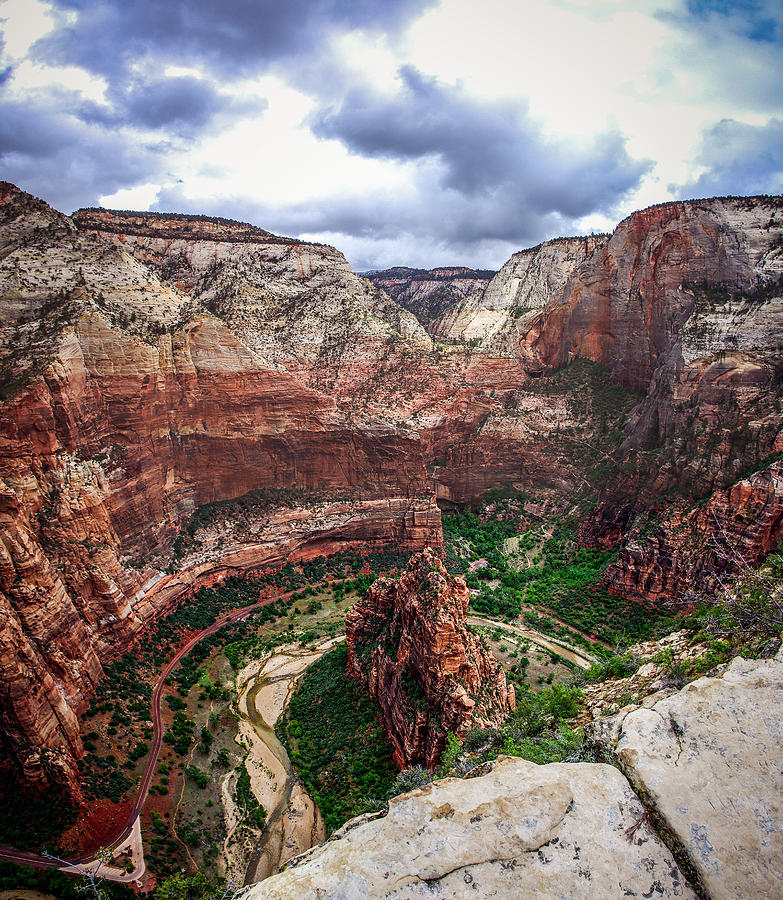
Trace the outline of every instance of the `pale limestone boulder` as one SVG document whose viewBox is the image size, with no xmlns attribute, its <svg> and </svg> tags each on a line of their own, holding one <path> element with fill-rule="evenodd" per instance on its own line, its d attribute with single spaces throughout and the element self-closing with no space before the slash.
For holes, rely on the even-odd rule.
<svg viewBox="0 0 783 900">
<path fill-rule="evenodd" d="M 687 859 L 707 895 L 715 900 L 783 898 L 783 654 L 772 660 L 735 659 L 720 677 L 704 677 L 648 708 L 640 708 L 591 726 L 593 740 L 614 757 L 658 818 L 672 833 L 679 860 Z"/>
<path fill-rule="evenodd" d="M 243 900 L 326 898 L 334 900 L 386 897 L 396 898 L 519 897 L 559 898 L 592 897 L 608 900 L 630 896 L 695 898 L 670 853 L 647 823 L 644 809 L 621 773 L 613 767 L 597 764 L 555 764 L 543 766 L 505 756 L 488 775 L 467 780 L 445 779 L 390 801 L 388 815 L 344 828 L 338 837 L 301 856 L 285 871 L 247 889 Z"/>
</svg>

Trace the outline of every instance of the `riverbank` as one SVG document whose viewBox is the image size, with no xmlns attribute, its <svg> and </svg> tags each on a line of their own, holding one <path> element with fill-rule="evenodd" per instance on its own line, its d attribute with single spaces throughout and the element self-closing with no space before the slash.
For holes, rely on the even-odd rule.
<svg viewBox="0 0 783 900">
<path fill-rule="evenodd" d="M 253 793 L 268 814 L 262 836 L 257 830 L 254 845 L 249 847 L 248 841 L 236 839 L 241 817 L 231 786 L 237 780 L 233 773 L 225 778 L 222 790 L 227 835 L 224 844 L 224 854 L 228 873 L 248 884 L 261 880 L 278 871 L 290 859 L 326 839 L 323 818 L 297 777 L 285 750 L 275 735 L 274 728 L 303 672 L 341 638 L 331 638 L 312 648 L 291 645 L 279 648 L 269 657 L 249 663 L 238 673 L 236 709 L 239 718 L 236 742 L 247 749 L 245 764 Z"/>
</svg>

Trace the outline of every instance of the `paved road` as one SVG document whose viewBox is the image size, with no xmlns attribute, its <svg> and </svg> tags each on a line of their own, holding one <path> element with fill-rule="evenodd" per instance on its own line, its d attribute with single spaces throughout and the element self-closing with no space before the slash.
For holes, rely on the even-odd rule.
<svg viewBox="0 0 783 900">
<path fill-rule="evenodd" d="M 228 613 L 217 620 L 212 625 L 191 637 L 176 653 L 163 669 L 152 694 L 151 709 L 153 724 L 153 743 L 126 823 L 114 839 L 107 845 L 107 849 L 114 850 L 128 839 L 142 811 L 156 767 L 163 739 L 163 730 L 161 712 L 161 699 L 166 680 L 182 658 L 188 654 L 199 641 L 228 624 L 244 619 L 255 609 L 291 595 L 287 592 Z M 66 869 L 75 866 L 85 869 L 94 867 L 99 861 L 95 856 L 83 857 L 75 860 L 63 861 L 5 846 L 0 846 L 0 860 L 40 868 Z M 104 867 L 104 876 L 111 880 L 127 880 L 127 874 L 114 876 Z"/>
</svg>

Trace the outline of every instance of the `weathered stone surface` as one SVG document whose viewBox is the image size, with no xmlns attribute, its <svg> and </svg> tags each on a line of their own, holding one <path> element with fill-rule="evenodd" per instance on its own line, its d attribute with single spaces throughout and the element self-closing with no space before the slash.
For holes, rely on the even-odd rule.
<svg viewBox="0 0 783 900">
<path fill-rule="evenodd" d="M 500 758 L 491 773 L 469 780 L 447 779 L 390 801 L 388 815 L 362 824 L 349 823 L 333 839 L 294 861 L 287 870 L 247 889 L 243 896 L 247 900 L 282 898 L 356 900 L 365 898 L 472 897 L 591 897 L 609 900 L 632 896 L 695 898 L 669 852 L 646 822 L 643 808 L 623 776 L 613 767 L 595 764 L 554 764 L 542 767 L 519 759 Z"/>
<path fill-rule="evenodd" d="M 481 294 L 475 293 L 468 296 L 452 310 L 442 315 L 430 328 L 431 333 L 449 340 L 467 341 L 516 355 L 521 336 L 528 331 L 531 322 L 551 301 L 559 301 L 568 280 L 576 268 L 607 240 L 607 235 L 586 237 L 554 239 L 532 248 L 515 253 L 498 271 Z"/>
<path fill-rule="evenodd" d="M 443 336 L 437 322 L 467 300 L 480 298 L 494 273 L 486 270 L 476 270 L 463 267 L 443 267 L 431 270 L 414 269 L 402 266 L 368 274 L 367 279 L 382 289 L 397 303 L 415 315 L 428 331 Z"/>
<path fill-rule="evenodd" d="M 721 676 L 701 678 L 649 708 L 634 709 L 609 719 L 599 719 L 591 728 L 593 739 L 614 758 L 653 811 L 656 818 L 672 835 L 672 847 L 695 873 L 706 895 L 716 900 L 743 900 L 748 897 L 779 898 L 783 883 L 783 651 L 774 660 L 735 659 Z"/>
<path fill-rule="evenodd" d="M 348 672 L 365 683 L 382 708 L 382 722 L 395 750 L 395 760 L 401 769 L 416 763 L 434 767 L 443 749 L 447 732 L 462 734 L 474 725 L 484 727 L 500 723 L 514 706 L 514 689 L 508 685 L 502 669 L 477 637 L 466 629 L 468 592 L 463 580 L 449 575 L 432 549 L 413 556 L 399 580 L 381 579 L 370 588 L 365 599 L 356 604 L 346 615 L 346 640 L 348 648 Z"/>
</svg>

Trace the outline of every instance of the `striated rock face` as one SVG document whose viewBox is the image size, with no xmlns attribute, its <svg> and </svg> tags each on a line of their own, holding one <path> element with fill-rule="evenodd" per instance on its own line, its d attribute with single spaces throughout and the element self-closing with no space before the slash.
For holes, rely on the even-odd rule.
<svg viewBox="0 0 783 900">
<path fill-rule="evenodd" d="M 354 273 L 341 253 L 329 246 L 281 238 L 242 223 L 227 223 L 200 217 L 125 213 L 101 210 L 79 210 L 73 217 L 80 229 L 123 248 L 221 320 L 270 367 L 282 367 L 301 376 L 309 386 L 339 392 L 371 375 L 381 357 L 396 358 L 401 350 L 430 351 L 431 341 L 415 317 L 395 303 L 383 292 Z"/>
<path fill-rule="evenodd" d="M 764 359 L 778 354 L 783 337 L 780 279 L 783 274 L 783 197 L 756 197 L 674 202 L 635 213 L 618 225 L 611 237 L 574 272 L 560 296 L 554 298 L 541 322 L 526 337 L 527 344 L 548 365 L 560 365 L 579 355 L 606 365 L 617 380 L 631 388 L 647 390 L 656 371 L 667 364 L 684 363 L 731 347 Z"/>
<path fill-rule="evenodd" d="M 577 267 L 607 240 L 607 235 L 575 238 L 564 238 L 548 241 L 536 247 L 515 253 L 492 278 L 482 295 L 473 295 L 445 314 L 430 329 L 431 333 L 447 340 L 467 341 L 480 346 L 516 355 L 522 336 L 530 329 L 530 324 L 549 303 L 560 299 L 568 279 Z"/>
<path fill-rule="evenodd" d="M 557 898 L 572 897 L 619 898 L 629 896 L 696 898 L 669 851 L 645 820 L 644 808 L 621 773 L 611 766 L 595 764 L 554 764 L 543 766 L 502 756 L 489 774 L 468 780 L 446 779 L 390 800 L 388 814 L 372 821 L 353 820 L 325 844 L 292 861 L 285 871 L 245 890 L 245 900 L 315 900 L 319 898 L 411 898 L 526 897 Z"/>
<path fill-rule="evenodd" d="M 443 267 L 431 270 L 413 269 L 401 266 L 367 275 L 368 280 L 386 292 L 393 300 L 413 314 L 427 330 L 442 336 L 442 332 L 436 321 L 447 315 L 456 307 L 470 301 L 479 301 L 495 272 L 485 270 L 477 270 L 461 267 Z"/>
<path fill-rule="evenodd" d="M 101 676 L 103 663 L 125 649 L 143 627 L 211 569 L 225 572 L 224 551 L 252 567 L 288 549 L 395 541 L 416 548 L 440 542 L 440 520 L 418 437 L 381 425 L 360 429 L 337 410 L 334 401 L 265 359 L 197 299 L 162 280 L 118 241 L 78 231 L 70 220 L 11 185 L 0 188 L 0 219 L 3 247 L 0 263 L 0 361 L 5 402 L 0 409 L 0 679 L 12 688 L 0 699 L 3 747 L 33 780 L 45 784 L 53 771 L 72 773 L 82 750 L 76 720 Z M 266 488 L 299 490 L 323 505 L 317 513 L 305 503 L 305 526 L 247 535 L 226 548 L 218 535 L 173 580 L 163 574 L 172 562 L 171 546 L 180 528 L 197 506 Z M 262 240 L 275 249 L 290 247 L 258 230 L 231 227 L 225 247 L 247 249 L 246 240 Z M 173 242 L 175 229 L 152 241 Z"/>
<path fill-rule="evenodd" d="M 395 760 L 401 769 L 417 763 L 434 768 L 445 745 L 446 733 L 464 734 L 471 726 L 487 727 L 500 723 L 514 706 L 514 692 L 501 668 L 478 638 L 465 627 L 469 594 L 463 580 L 450 577 L 432 549 L 414 556 L 398 581 L 380 578 L 346 616 L 346 636 L 349 674 L 363 681 L 382 707 L 384 728 L 395 747 Z"/>
<path fill-rule="evenodd" d="M 777 548 L 783 535 L 783 463 L 776 462 L 727 488 L 718 490 L 702 503 L 688 503 L 680 500 L 667 504 L 657 519 L 654 513 L 641 513 L 623 535 L 623 545 L 617 559 L 606 572 L 604 582 L 613 592 L 623 595 L 663 599 L 682 596 L 695 586 L 709 584 L 715 574 L 734 571 L 732 561 L 740 557 L 750 566 L 758 565 L 767 554 Z"/>
<path fill-rule="evenodd" d="M 741 900 L 748 897 L 779 897 L 783 867 L 783 651 L 774 660 L 734 660 L 721 676 L 697 679 L 679 692 L 648 707 L 623 712 L 612 719 L 601 719 L 592 726 L 592 739 L 614 758 L 651 809 L 656 820 L 670 836 L 670 845 L 681 863 L 693 874 L 704 895 L 718 900 Z"/>
</svg>

